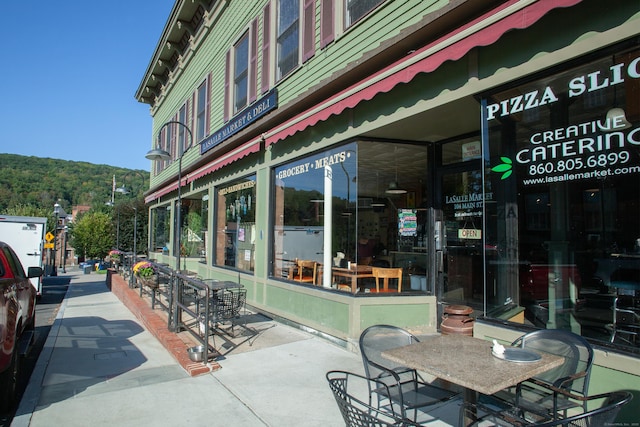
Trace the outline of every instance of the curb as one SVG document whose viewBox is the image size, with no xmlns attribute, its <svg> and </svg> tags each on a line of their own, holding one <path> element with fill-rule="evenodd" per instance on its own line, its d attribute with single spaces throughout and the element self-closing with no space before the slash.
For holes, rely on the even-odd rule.
<svg viewBox="0 0 640 427">
<path fill-rule="evenodd" d="M 169 352 L 174 358 L 190 376 L 196 376 L 212 372 L 222 368 L 217 362 L 212 361 L 207 364 L 199 362 L 193 362 L 189 359 L 187 351 L 189 346 L 175 333 L 169 331 L 166 320 L 153 311 L 146 301 L 140 297 L 139 293 L 134 289 L 129 288 L 128 284 L 122 277 L 111 270 L 108 270 L 107 285 L 113 294 L 118 297 L 121 301 L 143 325 Z"/>
</svg>

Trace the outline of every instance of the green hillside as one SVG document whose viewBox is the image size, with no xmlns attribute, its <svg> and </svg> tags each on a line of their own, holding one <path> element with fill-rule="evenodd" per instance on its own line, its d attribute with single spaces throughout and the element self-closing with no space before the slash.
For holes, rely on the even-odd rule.
<svg viewBox="0 0 640 427">
<path fill-rule="evenodd" d="M 111 200 L 113 175 L 115 175 L 117 186 L 123 185 L 141 195 L 144 190 L 141 175 L 148 186 L 148 171 L 137 171 L 105 165 L 100 165 L 88 163 L 10 154 L 0 154 L 0 213 L 19 205 L 30 205 L 40 208 L 51 209 L 57 201 L 69 214 L 73 205 L 102 206 Z"/>
</svg>

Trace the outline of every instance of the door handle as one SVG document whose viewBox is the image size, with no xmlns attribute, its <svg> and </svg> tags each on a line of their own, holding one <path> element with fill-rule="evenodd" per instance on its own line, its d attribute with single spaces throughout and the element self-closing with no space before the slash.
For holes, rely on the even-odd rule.
<svg viewBox="0 0 640 427">
<path fill-rule="evenodd" d="M 440 250 L 436 251 L 436 264 L 437 272 L 442 273 L 444 272 L 444 251 Z"/>
</svg>

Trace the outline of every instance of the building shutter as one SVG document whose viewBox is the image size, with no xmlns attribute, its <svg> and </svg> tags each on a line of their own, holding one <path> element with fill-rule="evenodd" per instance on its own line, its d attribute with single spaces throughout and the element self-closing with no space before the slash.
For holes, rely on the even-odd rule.
<svg viewBox="0 0 640 427">
<path fill-rule="evenodd" d="M 320 47 L 323 48 L 334 40 L 335 35 L 334 26 L 334 0 L 321 0 L 321 42 Z"/>
<path fill-rule="evenodd" d="M 224 86 L 224 105 L 223 118 L 224 122 L 228 121 L 230 117 L 230 109 L 231 105 L 230 96 L 230 70 L 231 52 L 229 49 L 226 53 L 225 65 Z"/>
<path fill-rule="evenodd" d="M 211 71 L 207 77 L 207 100 L 205 114 L 206 114 L 205 123 L 205 136 L 208 136 L 210 134 L 211 110 L 211 105 L 212 91 L 211 87 L 212 75 Z"/>
<path fill-rule="evenodd" d="M 303 53 L 302 61 L 305 62 L 313 56 L 315 52 L 315 0 L 304 0 L 303 21 L 303 45 L 302 49 Z"/>
<path fill-rule="evenodd" d="M 252 21 L 251 27 L 250 38 L 250 59 L 249 63 L 248 84 L 248 103 L 251 104 L 256 100 L 257 73 L 257 40 L 258 22 L 257 18 Z"/>
<path fill-rule="evenodd" d="M 270 3 L 267 3 L 263 11 L 262 58 L 261 83 L 261 92 L 265 93 L 269 90 L 270 72 L 270 39 L 271 35 L 270 24 Z"/>
</svg>

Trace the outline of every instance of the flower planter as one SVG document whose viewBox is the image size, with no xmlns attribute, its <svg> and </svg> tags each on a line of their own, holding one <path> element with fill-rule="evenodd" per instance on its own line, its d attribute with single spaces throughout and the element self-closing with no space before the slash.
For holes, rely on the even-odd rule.
<svg viewBox="0 0 640 427">
<path fill-rule="evenodd" d="M 153 275 L 149 276 L 137 276 L 137 281 L 141 284 L 148 287 L 153 288 L 157 288 L 158 286 L 158 280 L 157 275 Z"/>
</svg>

